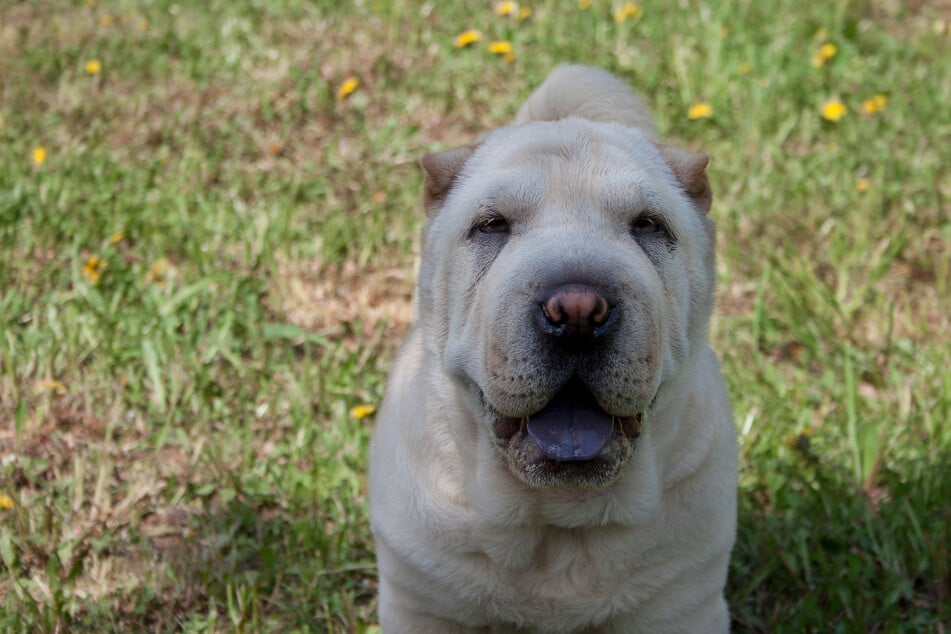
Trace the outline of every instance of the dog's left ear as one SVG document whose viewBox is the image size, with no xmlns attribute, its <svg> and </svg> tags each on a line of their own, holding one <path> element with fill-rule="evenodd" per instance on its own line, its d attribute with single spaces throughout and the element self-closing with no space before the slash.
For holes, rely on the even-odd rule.
<svg viewBox="0 0 951 634">
<path fill-rule="evenodd" d="M 425 171 L 424 196 L 424 204 L 427 216 L 432 217 L 441 206 L 466 162 L 475 151 L 477 145 L 471 144 L 435 153 L 426 154 L 420 161 Z"/>
<path fill-rule="evenodd" d="M 707 214 L 711 207 L 713 194 L 706 171 L 706 167 L 709 163 L 709 157 L 705 154 L 694 154 L 672 146 L 657 144 L 664 160 L 670 167 L 686 193 L 702 213 Z"/>
</svg>

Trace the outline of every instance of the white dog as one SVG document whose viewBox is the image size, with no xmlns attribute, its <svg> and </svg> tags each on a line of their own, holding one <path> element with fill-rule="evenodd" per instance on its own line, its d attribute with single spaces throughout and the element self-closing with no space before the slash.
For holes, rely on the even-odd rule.
<svg viewBox="0 0 951 634">
<path fill-rule="evenodd" d="M 727 632 L 730 621 L 723 593 L 736 524 L 736 437 L 720 367 L 706 340 L 714 287 L 714 229 L 708 217 L 711 193 L 705 171 L 708 158 L 660 144 L 648 110 L 622 82 L 606 72 L 579 66 L 558 67 L 523 106 L 513 125 L 494 131 L 475 144 L 424 157 L 426 223 L 413 326 L 394 364 L 370 452 L 370 511 L 380 573 L 379 616 L 384 633 L 511 632 Z"/>
</svg>

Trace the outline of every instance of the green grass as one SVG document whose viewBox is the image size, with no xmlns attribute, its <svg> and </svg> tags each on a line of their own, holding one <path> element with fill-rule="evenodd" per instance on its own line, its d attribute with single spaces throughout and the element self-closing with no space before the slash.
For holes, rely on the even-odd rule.
<svg viewBox="0 0 951 634">
<path fill-rule="evenodd" d="M 740 527 L 728 591 L 736 632 L 939 632 L 951 622 L 951 345 L 951 107 L 951 14 L 943 4 L 845 1 L 794 7 L 777 1 L 643 2 L 641 17 L 616 24 L 611 3 L 538 0 L 526 22 L 494 15 L 488 3 L 250 1 L 36 1 L 0 4 L 0 488 L 13 506 L 0 512 L 0 631 L 366 631 L 375 624 L 375 572 L 366 516 L 366 450 L 373 419 L 352 416 L 353 405 L 379 403 L 387 366 L 407 322 L 421 212 L 419 155 L 464 142 L 506 122 L 555 62 L 578 61 L 613 69 L 642 92 L 671 141 L 710 154 L 719 237 L 719 302 L 710 337 L 724 362 L 741 442 Z M 840 98 L 850 110 L 837 124 L 823 120 L 819 110 L 829 98 Z M 517 58 L 510 63 L 485 51 L 490 39 L 511 39 Z M 466 28 L 479 28 L 485 39 L 464 50 L 453 49 L 453 37 Z M 687 110 L 697 100 L 711 103 L 713 118 L 688 121 Z M 884 111 L 863 115 L 862 101 L 880 93 L 889 97 Z M 824 41 L 838 50 L 820 69 L 810 62 Z M 355 93 L 338 100 L 337 89 L 349 75 L 361 80 Z M 107 260 L 95 284 L 86 267 L 90 255 Z M 84 70 L 91 59 L 101 60 L 99 74 Z"/>
</svg>

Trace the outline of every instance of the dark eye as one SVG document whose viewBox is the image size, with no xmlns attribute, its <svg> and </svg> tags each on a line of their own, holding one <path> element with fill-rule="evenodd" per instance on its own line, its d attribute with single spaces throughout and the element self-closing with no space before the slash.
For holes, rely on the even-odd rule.
<svg viewBox="0 0 951 634">
<path fill-rule="evenodd" d="M 655 233 L 663 229 L 662 225 L 651 217 L 642 215 L 633 222 L 631 226 L 631 232 L 635 235 L 643 235 Z"/>
<path fill-rule="evenodd" d="M 509 224 L 507 220 L 501 216 L 495 216 L 487 217 L 475 227 L 480 232 L 486 234 L 500 234 L 509 232 Z"/>
</svg>

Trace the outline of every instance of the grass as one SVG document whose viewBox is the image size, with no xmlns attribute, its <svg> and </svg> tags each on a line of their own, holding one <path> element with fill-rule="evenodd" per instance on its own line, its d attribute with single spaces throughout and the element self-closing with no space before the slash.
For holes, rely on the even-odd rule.
<svg viewBox="0 0 951 634">
<path fill-rule="evenodd" d="M 0 497 L 0 590 L 0 631 L 242 631 L 363 632 L 374 629 L 375 571 L 366 517 L 365 455 L 373 419 L 351 415 L 353 406 L 379 403 L 388 362 L 407 324 L 421 214 L 419 155 L 463 143 L 509 120 L 521 101 L 557 61 L 581 61 L 615 70 L 643 93 L 669 139 L 710 154 L 719 237 L 719 303 L 710 335 L 724 362 L 741 442 L 740 527 L 728 591 L 736 632 L 944 632 L 951 623 L 951 372 L 948 337 L 951 308 L 951 14 L 945 4 L 852 1 L 788 7 L 777 1 L 643 2 L 641 13 L 616 23 L 611 2 L 533 2 L 528 20 L 495 15 L 488 3 L 225 1 L 36 0 L 0 6 Z M 823 103 L 840 98 L 849 112 L 836 123 L 821 118 Z M 482 41 L 458 51 L 452 41 L 466 27 L 482 30 Z M 515 60 L 487 53 L 490 40 L 512 41 Z M 710 103 L 713 117 L 689 120 L 687 110 L 698 101 Z M 878 93 L 888 97 L 884 110 L 863 114 L 862 103 Z M 818 68 L 811 61 L 824 42 L 837 51 Z M 337 89 L 352 75 L 360 86 L 341 99 Z"/>
</svg>

